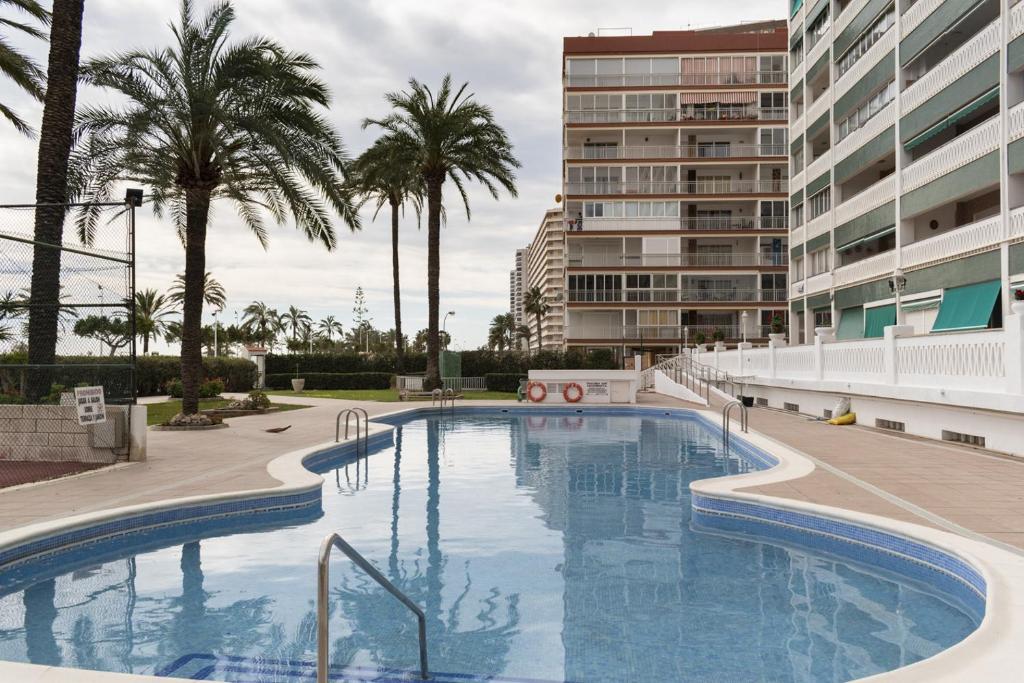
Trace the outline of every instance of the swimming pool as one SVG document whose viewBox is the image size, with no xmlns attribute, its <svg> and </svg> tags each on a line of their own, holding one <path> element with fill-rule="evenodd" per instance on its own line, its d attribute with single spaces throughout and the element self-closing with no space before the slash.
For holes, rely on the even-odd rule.
<svg viewBox="0 0 1024 683">
<path fill-rule="evenodd" d="M 211 680 L 256 681 L 309 681 L 315 656 L 315 552 L 323 535 L 337 530 L 425 610 L 432 668 L 445 681 L 481 677 L 554 681 L 692 680 L 843 681 L 895 668 L 939 652 L 965 638 L 979 623 L 975 607 L 908 579 L 813 550 L 692 529 L 690 482 L 765 467 L 765 455 L 743 446 L 725 456 L 713 428 L 692 415 L 605 411 L 527 411 L 469 410 L 452 415 L 396 417 L 393 439 L 377 441 L 366 458 L 355 459 L 350 450 L 316 457 L 313 468 L 324 475 L 321 516 L 269 518 L 165 527 L 108 549 L 87 548 L 3 573 L 0 591 L 0 659 Z M 415 625 L 408 612 L 341 558 L 332 563 L 332 663 L 353 680 L 393 680 L 416 665 Z"/>
</svg>

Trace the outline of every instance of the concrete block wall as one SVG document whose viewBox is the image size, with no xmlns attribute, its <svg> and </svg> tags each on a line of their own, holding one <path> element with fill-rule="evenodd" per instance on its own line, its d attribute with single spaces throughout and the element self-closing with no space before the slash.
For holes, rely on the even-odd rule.
<svg viewBox="0 0 1024 683">
<path fill-rule="evenodd" d="M 35 405 L 0 405 L 0 460 L 111 463 L 127 459 L 127 449 L 100 448 L 92 447 L 90 443 L 103 443 L 114 444 L 116 423 L 113 415 L 126 409 L 116 406 L 107 406 L 108 418 L 106 423 L 89 427 L 78 425 L 76 411 L 73 406 Z"/>
</svg>

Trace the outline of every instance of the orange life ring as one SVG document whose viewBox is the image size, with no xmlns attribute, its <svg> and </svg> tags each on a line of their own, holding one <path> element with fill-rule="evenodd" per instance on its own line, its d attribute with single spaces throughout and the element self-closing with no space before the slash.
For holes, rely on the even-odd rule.
<svg viewBox="0 0 1024 683">
<path fill-rule="evenodd" d="M 568 382 L 563 388 L 563 397 L 566 402 L 571 403 L 575 403 L 580 401 L 584 395 L 584 391 L 581 385 L 575 382 Z M 574 397 L 570 397 L 570 391 L 574 389 Z"/>
<path fill-rule="evenodd" d="M 527 388 L 527 398 L 532 402 L 541 402 L 547 397 L 547 389 L 545 383 L 533 381 L 535 382 L 529 382 Z M 539 390 L 539 396 L 534 390 Z"/>
</svg>

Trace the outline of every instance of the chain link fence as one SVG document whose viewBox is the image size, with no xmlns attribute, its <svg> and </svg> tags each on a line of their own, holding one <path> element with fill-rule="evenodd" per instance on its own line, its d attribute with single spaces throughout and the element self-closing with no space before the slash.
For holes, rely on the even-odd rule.
<svg viewBox="0 0 1024 683">
<path fill-rule="evenodd" d="M 125 449 L 130 426 L 130 405 L 135 402 L 135 343 L 134 206 L 124 203 L 80 205 L 0 205 L 0 460 L 86 460 L 104 457 L 96 451 Z M 86 427 L 78 425 L 74 407 L 73 389 L 84 386 L 103 386 L 109 423 Z M 63 226 L 61 241 L 37 241 L 37 223 L 52 235 L 56 226 Z"/>
</svg>

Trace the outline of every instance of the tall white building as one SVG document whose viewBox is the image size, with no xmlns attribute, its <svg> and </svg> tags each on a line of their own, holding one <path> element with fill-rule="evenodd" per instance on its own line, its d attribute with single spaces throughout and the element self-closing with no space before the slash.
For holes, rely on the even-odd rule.
<svg viewBox="0 0 1024 683">
<path fill-rule="evenodd" d="M 563 346 L 565 264 L 564 259 L 564 246 L 565 226 L 562 208 L 554 208 L 546 211 L 543 219 L 528 250 L 526 292 L 535 287 L 539 288 L 549 308 L 548 312 L 541 320 L 541 338 L 539 346 L 545 350 L 561 350 Z M 526 315 L 526 324 L 530 325 L 536 335 L 536 322 L 533 316 Z"/>
<path fill-rule="evenodd" d="M 524 324 L 523 297 L 526 286 L 526 271 L 528 256 L 528 248 L 516 249 L 515 260 L 515 266 L 510 272 L 510 311 L 513 315 L 517 326 Z"/>
</svg>

